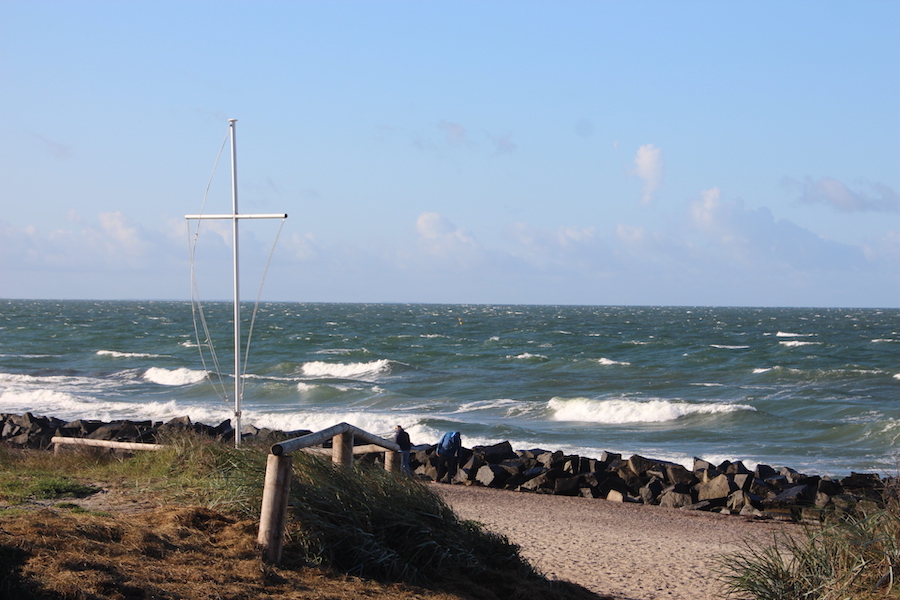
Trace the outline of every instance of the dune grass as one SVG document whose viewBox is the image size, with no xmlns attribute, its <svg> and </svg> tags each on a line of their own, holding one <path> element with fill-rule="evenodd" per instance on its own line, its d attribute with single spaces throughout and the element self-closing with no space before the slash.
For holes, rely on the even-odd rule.
<svg viewBox="0 0 900 600">
<path fill-rule="evenodd" d="M 283 569 L 305 569 L 311 566 L 379 582 L 417 585 L 470 598 L 598 598 L 574 584 L 547 581 L 520 556 L 516 545 L 473 522 L 459 519 L 444 501 L 417 480 L 389 473 L 377 466 L 359 463 L 350 469 L 310 455 L 295 454 L 287 541 L 283 553 Z M 0 501 L 16 507 L 51 506 L 73 515 L 80 510 L 70 499 L 113 487 L 158 506 L 187 507 L 217 511 L 243 522 L 258 522 L 268 446 L 247 444 L 239 449 L 185 432 L 164 440 L 167 449 L 134 453 L 124 457 L 83 448 L 55 455 L 50 452 L 0 449 Z M 254 546 L 255 536 L 249 536 L 247 544 Z M 13 515 L 8 508 L 0 514 Z"/>
<path fill-rule="evenodd" d="M 808 525 L 802 537 L 777 536 L 769 546 L 748 546 L 744 552 L 726 557 L 721 563 L 722 577 L 729 589 L 732 598 L 753 600 L 869 600 L 900 597 L 900 508 L 896 501 L 888 501 L 885 508 L 835 515 L 824 525 Z"/>
<path fill-rule="evenodd" d="M 487 531 L 475 522 L 461 520 L 443 500 L 418 481 L 386 472 L 381 468 L 362 465 L 352 469 L 339 467 L 313 456 L 301 454 L 295 457 L 291 538 L 287 548 L 299 550 L 308 560 L 321 561 L 347 573 L 369 578 L 424 584 L 454 572 L 476 578 L 487 573 L 502 571 L 522 580 L 539 577 L 519 555 L 517 547 L 501 536 Z"/>
</svg>

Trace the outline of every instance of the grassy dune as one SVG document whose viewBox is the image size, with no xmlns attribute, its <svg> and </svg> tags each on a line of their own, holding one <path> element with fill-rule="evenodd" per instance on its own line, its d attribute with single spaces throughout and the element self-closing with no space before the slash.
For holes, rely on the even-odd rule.
<svg viewBox="0 0 900 600">
<path fill-rule="evenodd" d="M 263 563 L 255 543 L 267 448 L 249 446 L 237 449 L 190 435 L 180 435 L 165 441 L 170 447 L 160 452 L 142 452 L 123 458 L 84 449 L 55 455 L 49 452 L 0 449 L 0 597 L 28 599 L 178 599 L 187 600 L 284 598 L 385 599 L 527 599 L 598 598 L 574 584 L 548 581 L 519 556 L 518 548 L 474 522 L 460 520 L 440 498 L 418 483 L 363 464 L 348 470 L 304 454 L 296 455 L 291 509 L 283 561 L 277 568 Z"/>
</svg>

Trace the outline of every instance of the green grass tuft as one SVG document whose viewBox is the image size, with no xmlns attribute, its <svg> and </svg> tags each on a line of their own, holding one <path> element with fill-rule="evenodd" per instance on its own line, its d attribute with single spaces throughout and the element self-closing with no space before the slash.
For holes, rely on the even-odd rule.
<svg viewBox="0 0 900 600">
<path fill-rule="evenodd" d="M 889 501 L 887 508 L 855 514 L 846 514 L 830 520 L 826 526 L 807 526 L 803 535 L 776 537 L 771 545 L 762 547 L 748 546 L 745 551 L 725 558 L 720 565 L 723 578 L 732 597 L 753 600 L 831 600 L 889 598 L 900 598 L 900 506 Z"/>
<path fill-rule="evenodd" d="M 519 556 L 517 547 L 501 536 L 487 531 L 475 522 L 460 520 L 444 501 L 416 480 L 388 473 L 379 467 L 363 465 L 348 469 L 309 455 L 297 455 L 294 464 L 294 483 L 292 488 L 293 516 L 292 539 L 285 550 L 296 549 L 310 562 L 326 564 L 346 573 L 374 579 L 420 583 L 438 580 L 448 572 L 464 572 L 474 577 L 492 570 L 511 571 L 523 579 L 535 576 L 533 569 Z"/>
</svg>

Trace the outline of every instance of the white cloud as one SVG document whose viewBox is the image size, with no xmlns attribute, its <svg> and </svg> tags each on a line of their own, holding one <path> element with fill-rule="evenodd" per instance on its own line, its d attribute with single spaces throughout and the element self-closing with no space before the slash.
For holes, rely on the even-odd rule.
<svg viewBox="0 0 900 600">
<path fill-rule="evenodd" d="M 596 227 L 563 226 L 552 230 L 530 227 L 523 223 L 516 223 L 509 230 L 516 245 L 510 252 L 512 258 L 518 259 L 531 266 L 542 270 L 555 269 L 562 271 L 590 270 L 592 264 L 601 264 L 605 262 L 600 256 L 608 253 L 606 247 L 598 238 Z"/>
<path fill-rule="evenodd" d="M 419 245 L 428 255 L 445 258 L 452 258 L 463 263 L 467 263 L 477 258 L 481 251 L 481 247 L 472 235 L 455 225 L 440 214 L 435 212 L 427 212 L 419 215 L 416 221 L 416 230 L 419 235 Z"/>
<path fill-rule="evenodd" d="M 702 191 L 699 199 L 692 203 L 691 211 L 694 227 L 706 236 L 707 252 L 710 258 L 718 262 L 729 261 L 734 265 L 761 271 L 769 271 L 779 268 L 837 271 L 864 268 L 865 260 L 861 249 L 825 239 L 787 220 L 775 220 L 769 209 L 762 207 L 748 211 L 740 199 L 724 201 L 718 188 Z"/>
<path fill-rule="evenodd" d="M 134 257 L 138 257 L 146 255 L 150 245 L 146 240 L 142 239 L 141 233 L 136 226 L 128 223 L 122 212 L 113 212 L 111 213 L 100 213 L 98 217 L 100 224 L 100 230 L 95 233 L 100 234 L 95 238 L 103 244 L 110 255 L 116 255 L 123 254 Z"/>
<path fill-rule="evenodd" d="M 715 227 L 718 218 L 717 214 L 721 209 L 721 191 L 717 188 L 701 191 L 700 200 L 691 204 L 691 214 L 693 221 L 698 227 L 705 228 L 710 228 Z"/>
<path fill-rule="evenodd" d="M 634 160 L 634 173 L 644 181 L 641 204 L 649 204 L 660 187 L 662 183 L 663 173 L 663 158 L 661 149 L 657 148 L 652 144 L 647 144 L 639 147 Z"/>
<path fill-rule="evenodd" d="M 807 177 L 802 183 L 795 180 L 785 179 L 782 183 L 787 187 L 800 192 L 800 202 L 806 204 L 822 204 L 843 212 L 900 212 L 900 196 L 891 187 L 877 183 L 860 183 L 859 187 L 864 188 L 854 191 L 837 179 L 826 177 L 815 180 Z"/>
</svg>

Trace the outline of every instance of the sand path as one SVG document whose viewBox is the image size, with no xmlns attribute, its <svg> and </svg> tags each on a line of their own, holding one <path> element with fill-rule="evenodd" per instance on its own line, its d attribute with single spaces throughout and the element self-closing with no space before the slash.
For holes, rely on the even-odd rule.
<svg viewBox="0 0 900 600">
<path fill-rule="evenodd" d="M 797 526 L 789 523 L 748 520 L 740 517 L 580 498 L 533 494 L 465 486 L 432 484 L 432 488 L 442 496 L 462 518 L 478 521 L 519 545 L 524 556 L 548 577 L 571 581 L 593 591 L 624 600 L 719 600 L 726 597 L 721 582 L 716 579 L 715 558 L 743 548 L 744 541 L 771 541 L 774 532 L 797 532 Z"/>
</svg>

